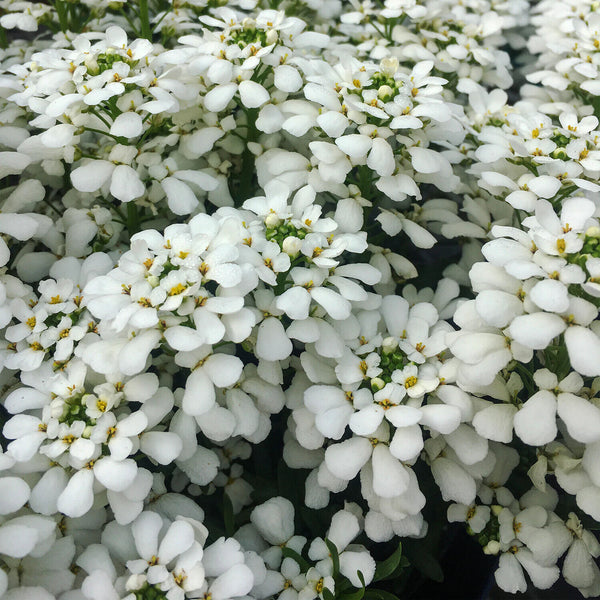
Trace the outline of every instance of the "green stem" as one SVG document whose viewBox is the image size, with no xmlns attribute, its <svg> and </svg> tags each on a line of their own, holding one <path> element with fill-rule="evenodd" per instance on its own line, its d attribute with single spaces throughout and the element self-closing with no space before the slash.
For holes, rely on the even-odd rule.
<svg viewBox="0 0 600 600">
<path fill-rule="evenodd" d="M 6 32 L 6 31 L 0 24 L 0 48 L 4 49 L 8 48 L 8 40 Z"/>
<path fill-rule="evenodd" d="M 241 202 L 252 195 L 254 191 L 252 185 L 255 172 L 255 157 L 248 147 L 248 143 L 256 141 L 259 132 L 254 124 L 258 115 L 258 109 L 249 109 L 246 111 L 247 123 L 247 131 L 246 144 L 242 156 L 242 167 L 239 180 L 238 201 Z"/>
<path fill-rule="evenodd" d="M 57 15 L 59 20 L 59 24 L 62 32 L 65 33 L 69 30 L 68 15 L 68 9 L 64 0 L 57 0 L 54 4 Z"/>
<path fill-rule="evenodd" d="M 140 230 L 139 223 L 139 218 L 138 207 L 133 200 L 127 203 L 127 228 L 130 235 L 131 236 L 136 233 Z"/>
<path fill-rule="evenodd" d="M 150 26 L 149 9 L 148 4 L 148 0 L 140 0 L 140 15 L 141 29 L 140 33 L 142 38 L 145 38 L 151 41 L 152 37 L 152 31 Z"/>
</svg>

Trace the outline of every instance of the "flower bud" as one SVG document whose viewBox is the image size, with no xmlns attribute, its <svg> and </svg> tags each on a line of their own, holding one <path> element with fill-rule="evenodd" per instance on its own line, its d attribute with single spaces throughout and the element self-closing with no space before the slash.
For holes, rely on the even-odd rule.
<svg viewBox="0 0 600 600">
<path fill-rule="evenodd" d="M 395 337 L 389 336 L 384 339 L 382 343 L 382 350 L 384 354 L 391 354 L 396 350 L 398 346 L 398 342 Z"/>
<path fill-rule="evenodd" d="M 596 238 L 600 238 L 600 227 L 596 226 L 591 226 L 585 231 L 586 236 Z"/>
<path fill-rule="evenodd" d="M 151 287 L 155 288 L 156 287 L 160 284 L 160 282 L 159 278 L 155 275 L 150 275 L 147 277 L 147 281 Z"/>
<path fill-rule="evenodd" d="M 384 101 L 391 99 L 393 96 L 393 89 L 388 85 L 383 85 L 379 87 L 378 92 L 378 98 Z"/>
<path fill-rule="evenodd" d="M 293 236 L 289 236 L 284 239 L 282 245 L 282 250 L 287 254 L 292 257 L 297 255 L 300 251 L 302 245 L 302 241 L 297 237 Z"/>
<path fill-rule="evenodd" d="M 271 29 L 267 32 L 266 37 L 266 41 L 268 45 L 270 45 L 276 43 L 278 39 L 278 33 L 275 29 Z"/>
<path fill-rule="evenodd" d="M 497 555 L 500 550 L 500 543 L 496 540 L 492 540 L 488 542 L 488 543 L 483 549 L 484 554 L 489 555 Z"/>
<path fill-rule="evenodd" d="M 498 516 L 503 509 L 504 508 L 500 505 L 492 505 L 491 507 L 491 511 L 493 515 Z"/>
<path fill-rule="evenodd" d="M 382 59 L 380 65 L 381 71 L 385 74 L 389 76 L 393 76 L 396 72 L 400 63 L 396 57 L 387 57 Z"/>
<path fill-rule="evenodd" d="M 134 590 L 138 590 L 142 588 L 146 582 L 146 578 L 144 574 L 132 574 L 127 580 L 126 585 L 126 589 L 129 591 Z"/>
<path fill-rule="evenodd" d="M 276 213 L 272 212 L 265 217 L 265 225 L 269 228 L 274 228 L 278 226 L 281 222 L 281 220 Z"/>
<path fill-rule="evenodd" d="M 371 379 L 371 383 L 370 381 L 372 391 L 375 392 L 380 390 L 384 388 L 386 384 L 385 383 L 381 378 L 378 377 Z"/>
</svg>

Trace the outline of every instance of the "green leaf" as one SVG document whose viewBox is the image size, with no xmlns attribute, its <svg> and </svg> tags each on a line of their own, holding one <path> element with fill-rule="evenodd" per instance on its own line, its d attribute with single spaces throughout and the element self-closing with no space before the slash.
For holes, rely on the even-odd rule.
<svg viewBox="0 0 600 600">
<path fill-rule="evenodd" d="M 402 559 L 402 545 L 400 541 L 397 549 L 385 560 L 377 565 L 373 581 L 378 581 L 387 579 L 394 574 Z"/>
<path fill-rule="evenodd" d="M 332 592 L 327 588 L 323 588 L 322 592 L 324 600 L 335 600 L 335 598 Z"/>
<path fill-rule="evenodd" d="M 334 543 L 329 540 L 325 537 L 325 543 L 329 551 L 332 560 L 333 566 L 333 577 L 337 577 L 339 573 L 339 556 L 337 548 Z"/>
<path fill-rule="evenodd" d="M 405 544 L 405 553 L 411 564 L 420 572 L 428 578 L 437 582 L 443 582 L 444 578 L 443 570 L 439 562 L 433 554 L 417 544 L 412 545 Z"/>
<path fill-rule="evenodd" d="M 357 571 L 357 575 L 362 585 L 362 589 L 356 590 L 355 592 L 347 593 L 343 594 L 338 597 L 338 600 L 362 600 L 365 593 L 365 582 L 363 574 L 360 570 Z"/>
<path fill-rule="evenodd" d="M 223 495 L 223 512 L 225 529 L 227 537 L 232 537 L 235 532 L 235 521 L 232 502 L 225 492 Z"/>
<path fill-rule="evenodd" d="M 365 600 L 401 600 L 397 596 L 391 593 L 384 590 L 376 589 L 370 589 L 366 591 L 365 596 L 364 595 Z"/>
<path fill-rule="evenodd" d="M 304 574 L 310 567 L 309 563 L 298 553 L 292 549 L 287 547 L 282 547 L 282 555 L 286 558 L 290 558 L 297 562 L 301 570 Z"/>
</svg>

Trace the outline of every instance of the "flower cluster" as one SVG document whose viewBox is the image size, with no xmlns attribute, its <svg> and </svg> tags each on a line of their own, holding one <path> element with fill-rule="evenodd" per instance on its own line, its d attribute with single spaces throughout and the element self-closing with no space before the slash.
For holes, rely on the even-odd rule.
<svg viewBox="0 0 600 600">
<path fill-rule="evenodd" d="M 600 517 L 600 157 L 597 3 L 468 0 L 185 0 L 58 0 L 52 3 L 0 0 L 0 596 L 9 600 L 328 600 L 393 599 L 412 579 L 410 566 L 437 577 L 436 540 L 457 533 L 495 559 L 495 582 L 509 593 L 551 588 L 560 577 L 587 598 L 600 595 L 598 524 Z"/>
</svg>

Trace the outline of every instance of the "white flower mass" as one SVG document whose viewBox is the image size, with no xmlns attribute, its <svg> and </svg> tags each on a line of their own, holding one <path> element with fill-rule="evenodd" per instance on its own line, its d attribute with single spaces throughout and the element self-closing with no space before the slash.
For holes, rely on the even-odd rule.
<svg viewBox="0 0 600 600">
<path fill-rule="evenodd" d="M 460 535 L 477 549 L 499 588 L 511 593 L 552 588 L 559 579 L 585 597 L 600 596 L 600 387 L 600 3 L 584 0 L 61 0 L 47 3 L 0 0 L 0 597 L 4 600 L 393 600 L 415 591 L 414 568 L 435 580 L 443 545 Z"/>
</svg>

